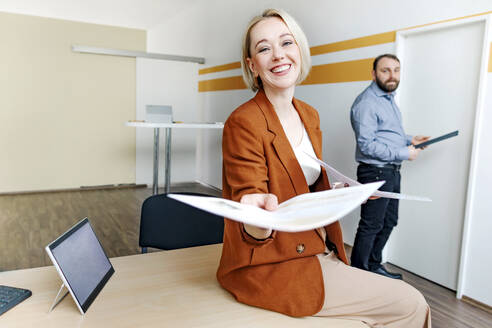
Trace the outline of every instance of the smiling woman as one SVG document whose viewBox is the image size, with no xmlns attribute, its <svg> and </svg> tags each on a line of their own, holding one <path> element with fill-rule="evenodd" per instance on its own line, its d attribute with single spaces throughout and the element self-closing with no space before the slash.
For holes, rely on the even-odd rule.
<svg viewBox="0 0 492 328">
<path fill-rule="evenodd" d="M 251 71 L 258 82 L 262 84 L 263 88 L 272 89 L 285 89 L 294 86 L 299 76 L 300 66 L 300 52 L 293 36 L 281 19 L 274 17 L 259 22 L 251 29 L 252 40 L 251 38 L 250 55 L 247 59 L 247 63 Z"/>
<path fill-rule="evenodd" d="M 270 9 L 252 19 L 246 30 L 243 45 L 242 67 L 244 80 L 249 88 L 257 92 L 256 96 L 235 110 L 226 121 L 223 134 L 223 197 L 269 210 L 275 210 L 279 204 L 299 194 L 330 189 L 326 172 L 305 153 L 322 159 L 322 140 L 318 113 L 313 107 L 293 97 L 296 85 L 304 80 L 310 69 L 309 48 L 304 34 L 294 19 L 282 10 Z M 420 293 L 408 284 L 348 266 L 339 222 L 317 229 L 293 233 L 281 232 L 240 223 L 225 219 L 224 244 L 217 276 L 219 283 L 241 302 L 296 317 L 314 315 L 362 321 L 370 326 L 401 327 L 430 327 L 429 307 Z"/>
<path fill-rule="evenodd" d="M 260 88 L 262 81 L 250 66 L 256 53 L 260 51 L 268 53 L 266 55 L 272 56 L 273 46 L 283 48 L 287 51 L 297 53 L 297 58 L 301 59 L 296 63 L 301 66 L 295 68 L 300 70 L 300 74 L 298 74 L 296 82 L 299 84 L 306 78 L 311 68 L 311 58 L 308 43 L 305 35 L 296 22 L 289 16 L 283 15 L 283 17 L 273 15 L 266 19 L 262 16 L 257 16 L 252 20 L 247 28 L 243 41 L 243 55 L 241 64 L 243 73 L 243 78 L 247 86 L 256 92 Z M 263 39 L 251 40 L 253 34 L 258 38 L 260 37 L 252 31 L 253 29 L 266 32 Z M 271 10 L 271 12 L 265 11 L 266 15 L 274 14 L 275 10 Z M 270 44 L 275 41 L 282 43 L 279 45 Z M 274 28 L 270 32 L 267 28 Z M 259 49 L 260 45 L 264 47 Z"/>
</svg>

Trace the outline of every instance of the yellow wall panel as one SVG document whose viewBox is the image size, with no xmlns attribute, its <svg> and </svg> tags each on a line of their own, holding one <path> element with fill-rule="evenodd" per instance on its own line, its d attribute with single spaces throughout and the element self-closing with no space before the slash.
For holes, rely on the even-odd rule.
<svg viewBox="0 0 492 328">
<path fill-rule="evenodd" d="M 372 79 L 371 73 L 372 69 L 373 58 L 365 59 L 313 66 L 311 71 L 306 80 L 302 83 L 303 85 L 347 82 L 362 81 L 367 81 Z M 199 81 L 199 92 L 220 91 L 242 89 L 247 89 L 241 76 L 233 76 L 229 77 Z"/>
<path fill-rule="evenodd" d="M 396 35 L 396 31 L 389 32 L 383 33 L 347 40 L 318 46 L 311 47 L 311 56 L 317 55 L 351 49 L 370 46 L 387 43 L 395 42 Z"/>
<path fill-rule="evenodd" d="M 335 63 L 313 66 L 311 71 L 306 80 L 302 83 L 303 85 L 316 84 L 336 83 L 345 82 L 364 81 L 373 79 L 371 75 L 373 58 L 343 62 Z"/>
<path fill-rule="evenodd" d="M 198 87 L 198 91 L 201 92 L 214 91 L 233 90 L 242 89 L 246 89 L 246 86 L 241 76 L 232 76 L 232 77 L 213 79 L 209 80 L 199 81 Z"/>
<path fill-rule="evenodd" d="M 201 69 L 199 71 L 199 75 L 207 74 L 217 72 L 235 69 L 241 68 L 241 63 L 239 62 L 234 62 L 232 63 L 227 64 Z"/>
</svg>

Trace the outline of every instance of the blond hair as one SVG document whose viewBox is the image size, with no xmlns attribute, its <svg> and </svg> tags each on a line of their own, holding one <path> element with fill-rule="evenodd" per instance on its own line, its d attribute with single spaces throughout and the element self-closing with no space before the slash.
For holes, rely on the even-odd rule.
<svg viewBox="0 0 492 328">
<path fill-rule="evenodd" d="M 250 34 L 253 27 L 259 22 L 268 18 L 277 17 L 283 21 L 292 34 L 294 39 L 298 46 L 300 51 L 301 62 L 300 73 L 298 78 L 295 84 L 300 84 L 307 76 L 311 68 L 311 62 L 310 51 L 306 36 L 294 18 L 284 11 L 279 9 L 266 9 L 262 14 L 253 18 L 248 25 L 243 37 L 242 50 L 242 57 L 241 64 L 244 82 L 252 91 L 256 91 L 262 88 L 262 83 L 260 77 L 255 77 L 247 62 L 247 58 L 251 58 L 250 50 L 251 38 Z"/>
</svg>

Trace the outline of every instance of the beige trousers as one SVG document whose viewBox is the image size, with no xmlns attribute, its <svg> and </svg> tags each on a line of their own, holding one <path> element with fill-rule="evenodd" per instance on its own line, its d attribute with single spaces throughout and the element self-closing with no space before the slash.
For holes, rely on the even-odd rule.
<svg viewBox="0 0 492 328">
<path fill-rule="evenodd" d="M 407 328 L 431 328 L 430 308 L 421 293 L 413 287 L 403 281 L 392 279 L 366 271 L 348 266 L 339 260 L 334 253 L 319 254 L 318 258 L 321 265 L 323 275 L 325 292 L 325 300 L 322 310 L 314 316 L 322 316 L 362 321 L 370 327 Z"/>
</svg>

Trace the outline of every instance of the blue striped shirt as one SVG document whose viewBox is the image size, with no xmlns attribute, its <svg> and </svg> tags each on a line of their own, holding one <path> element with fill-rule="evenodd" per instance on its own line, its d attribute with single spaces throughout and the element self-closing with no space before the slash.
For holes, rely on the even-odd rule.
<svg viewBox="0 0 492 328">
<path fill-rule="evenodd" d="M 409 159 L 409 151 L 407 146 L 411 144 L 412 136 L 405 134 L 402 125 L 401 113 L 394 100 L 394 93 L 387 93 L 379 88 L 377 84 L 373 81 L 355 100 L 351 108 L 351 124 L 355 134 L 356 142 L 356 151 L 355 158 L 357 162 L 361 162 L 369 164 L 399 164 L 404 160 Z"/>
</svg>

